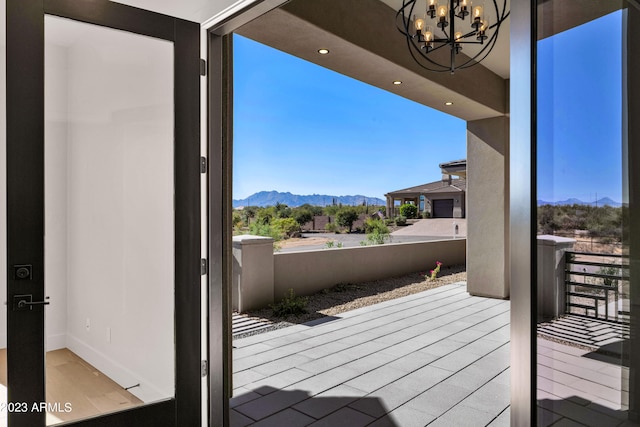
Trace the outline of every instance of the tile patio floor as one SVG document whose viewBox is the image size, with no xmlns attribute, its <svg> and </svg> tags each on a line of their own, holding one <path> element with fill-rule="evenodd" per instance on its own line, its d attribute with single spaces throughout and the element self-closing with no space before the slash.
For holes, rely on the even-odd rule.
<svg viewBox="0 0 640 427">
<path fill-rule="evenodd" d="M 509 301 L 469 296 L 464 283 L 446 286 L 345 313 L 339 316 L 234 340 L 234 396 L 231 400 L 231 426 L 272 426 L 276 427 L 321 426 L 343 427 L 376 426 L 410 427 L 415 426 L 509 426 Z M 621 378 L 629 373 L 615 360 L 608 360 L 577 348 L 538 339 L 538 402 L 539 426 L 634 426 L 619 407 L 627 395 Z"/>
<path fill-rule="evenodd" d="M 346 426 L 351 427 L 366 426 L 509 426 L 509 302 L 469 296 L 462 282 L 352 311 L 314 325 L 299 325 L 234 341 L 234 396 L 231 400 L 232 426 Z"/>
</svg>

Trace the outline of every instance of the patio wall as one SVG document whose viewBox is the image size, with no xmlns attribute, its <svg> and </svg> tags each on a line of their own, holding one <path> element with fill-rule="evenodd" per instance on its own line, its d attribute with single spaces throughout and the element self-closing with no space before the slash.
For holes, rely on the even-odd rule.
<svg viewBox="0 0 640 427">
<path fill-rule="evenodd" d="M 315 251 L 280 253 L 274 254 L 274 294 L 276 301 L 291 287 L 298 295 L 307 295 L 340 283 L 356 283 L 392 277 L 414 272 L 427 271 L 435 267 L 436 261 L 441 261 L 446 266 L 466 264 L 466 239 L 455 239 L 424 242 L 389 244 L 351 248 L 326 249 Z"/>
</svg>

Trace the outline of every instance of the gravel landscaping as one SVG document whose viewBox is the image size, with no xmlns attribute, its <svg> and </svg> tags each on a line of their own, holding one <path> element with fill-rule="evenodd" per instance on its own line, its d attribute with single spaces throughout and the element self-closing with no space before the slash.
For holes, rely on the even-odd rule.
<svg viewBox="0 0 640 427">
<path fill-rule="evenodd" d="M 435 280 L 425 279 L 425 272 L 408 274 L 400 277 L 355 284 L 340 284 L 307 297 L 306 314 L 292 315 L 282 318 L 274 316 L 272 308 L 265 308 L 245 313 L 250 316 L 260 318 L 274 322 L 273 329 L 284 327 L 307 322 L 329 316 L 335 316 L 344 312 L 413 294 L 437 287 L 466 280 L 466 273 L 465 266 L 456 266 L 448 268 L 443 266 L 439 275 Z"/>
</svg>

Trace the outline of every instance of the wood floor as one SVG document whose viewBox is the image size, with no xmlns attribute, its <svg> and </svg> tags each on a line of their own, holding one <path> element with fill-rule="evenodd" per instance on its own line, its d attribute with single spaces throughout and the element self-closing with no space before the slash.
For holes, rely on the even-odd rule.
<svg viewBox="0 0 640 427">
<path fill-rule="evenodd" d="M 47 414 L 47 425 L 52 425 L 60 422 L 85 418 L 111 412 L 118 411 L 143 404 L 141 400 L 122 388 L 116 383 L 67 348 L 48 352 L 46 356 L 46 370 L 47 374 L 46 387 L 46 398 L 48 403 L 59 403 L 62 409 L 66 403 L 70 403 L 72 410 L 68 412 L 61 411 Z M 0 349 L 0 383 L 6 388 L 6 349 Z M 6 400 L 6 389 L 2 399 Z"/>
</svg>

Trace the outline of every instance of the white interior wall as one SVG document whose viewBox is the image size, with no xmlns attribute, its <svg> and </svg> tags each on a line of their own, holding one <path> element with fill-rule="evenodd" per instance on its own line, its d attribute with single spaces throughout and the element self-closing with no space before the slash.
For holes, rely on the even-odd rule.
<svg viewBox="0 0 640 427">
<path fill-rule="evenodd" d="M 67 301 L 66 299 L 67 289 L 67 143 L 68 126 L 67 97 L 68 90 L 67 79 L 67 48 L 52 44 L 47 44 L 45 51 L 45 207 L 45 293 L 50 297 L 51 305 L 45 308 L 46 351 L 66 348 Z"/>
<path fill-rule="evenodd" d="M 47 307 L 47 331 L 49 345 L 61 343 L 58 331 L 64 330 L 66 346 L 125 387 L 141 384 L 130 391 L 146 402 L 174 395 L 173 224 L 173 52 L 171 43 L 53 18 L 47 18 L 47 39 L 59 46 L 51 50 L 49 65 L 60 64 L 62 57 L 67 59 L 60 72 L 47 71 L 47 75 L 63 76 L 66 81 L 46 90 L 61 99 L 46 102 L 53 107 L 66 99 L 67 125 L 48 120 L 47 139 L 47 250 L 47 291 L 51 297 L 51 306 Z M 65 314 L 60 299 L 65 292 L 67 309 Z M 64 107 L 55 114 L 62 118 Z M 59 49 L 66 49 L 66 55 L 60 55 Z"/>
</svg>

